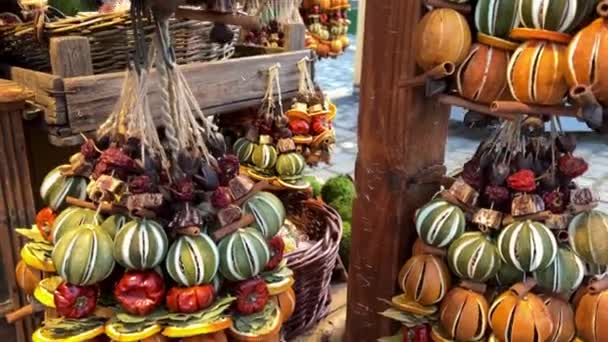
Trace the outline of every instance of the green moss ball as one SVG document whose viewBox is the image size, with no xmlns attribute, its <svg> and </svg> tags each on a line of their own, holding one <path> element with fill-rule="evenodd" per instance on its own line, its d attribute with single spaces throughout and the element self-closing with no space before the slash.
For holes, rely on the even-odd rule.
<svg viewBox="0 0 608 342">
<path fill-rule="evenodd" d="M 343 231 L 342 238 L 340 242 L 339 250 L 339 254 L 347 270 L 348 270 L 349 264 L 350 251 L 351 243 L 351 222 L 343 222 Z"/>
<path fill-rule="evenodd" d="M 323 185 L 320 179 L 314 176 L 304 176 L 302 179 L 310 184 L 313 191 L 313 195 L 315 198 L 320 196 L 321 194 L 321 190 Z"/>
<path fill-rule="evenodd" d="M 327 180 L 323 186 L 321 190 L 322 199 L 326 203 L 332 203 L 337 199 L 342 197 L 346 197 L 352 201 L 355 197 L 356 193 L 355 186 L 350 176 L 346 175 L 341 175 L 339 176 L 333 177 Z"/>
</svg>

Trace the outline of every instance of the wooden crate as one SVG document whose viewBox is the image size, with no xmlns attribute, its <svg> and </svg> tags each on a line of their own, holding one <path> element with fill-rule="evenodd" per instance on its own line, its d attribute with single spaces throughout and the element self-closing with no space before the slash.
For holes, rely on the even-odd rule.
<svg viewBox="0 0 608 342">
<path fill-rule="evenodd" d="M 124 73 L 118 72 L 96 75 L 77 75 L 88 72 L 89 68 L 83 64 L 87 57 L 75 58 L 78 54 L 72 53 L 59 54 L 56 58 L 61 60 L 53 74 L 0 64 L 0 75 L 25 86 L 35 93 L 33 102 L 43 109 L 51 143 L 60 146 L 71 146 L 81 142 L 80 133 L 90 134 L 94 132 L 110 113 L 118 99 Z M 181 67 L 199 103 L 206 114 L 215 114 L 238 110 L 260 104 L 264 95 L 268 68 L 278 62 L 281 66 L 280 71 L 281 89 L 285 100 L 297 93 L 299 76 L 297 62 L 311 54 L 307 49 L 287 52 L 240 58 L 222 61 L 186 64 Z M 151 109 L 160 108 L 159 87 L 154 86 L 150 89 Z M 55 51 L 75 51 L 74 42 L 71 38 L 67 47 L 56 46 Z M 63 41 L 50 44 L 68 44 Z"/>
</svg>

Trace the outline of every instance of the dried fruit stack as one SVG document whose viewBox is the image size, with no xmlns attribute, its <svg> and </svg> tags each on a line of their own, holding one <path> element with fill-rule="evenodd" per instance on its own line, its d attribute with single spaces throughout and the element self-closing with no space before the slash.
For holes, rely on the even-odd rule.
<svg viewBox="0 0 608 342">
<path fill-rule="evenodd" d="M 598 198 L 591 189 L 578 186 L 575 179 L 587 172 L 588 164 L 576 154 L 576 140 L 558 130 L 558 120 L 553 120 L 550 132 L 524 130 L 523 118 L 512 122 L 505 122 L 488 138 L 483 141 L 450 187 L 441 192 L 416 212 L 415 225 L 418 236 L 412 254 L 399 273 L 398 284 L 403 293 L 393 298 L 390 309 L 383 313 L 410 328 L 411 337 L 423 330 L 435 341 L 485 341 L 520 342 L 571 341 L 576 337 L 586 341 L 608 341 L 608 334 L 595 325 L 605 318 L 606 313 L 601 311 L 601 298 L 608 293 L 608 281 L 605 277 L 608 264 L 608 215 L 596 209 Z"/>
<path fill-rule="evenodd" d="M 33 335 L 33 341 L 85 341 L 104 334 L 114 341 L 165 340 L 170 338 L 226 341 L 228 333 L 236 341 L 256 339 L 278 340 L 282 324 L 295 310 L 294 278 L 283 257 L 285 242 L 277 234 L 284 223 L 286 214 L 282 202 L 274 195 L 254 186 L 253 180 L 241 174 L 238 157 L 224 153 L 223 138 L 204 117 L 198 121 L 191 117 L 188 126 L 168 126 L 145 130 L 137 124 L 152 119 L 135 107 L 114 113 L 98 131 L 99 140 L 86 139 L 79 152 L 71 157 L 69 163 L 52 170 L 45 178 L 40 190 L 41 196 L 48 206 L 37 214 L 35 227 L 18 231 L 30 240 L 22 249 L 22 261 L 17 269 L 20 286 L 35 298 L 35 309 L 53 308 L 60 318 L 46 321 Z M 124 101 L 140 104 L 147 101 L 134 101 L 126 87 Z M 136 73 L 128 72 L 126 86 L 133 78 Z"/>
<path fill-rule="evenodd" d="M 347 15 L 350 5 L 348 0 L 305 0 L 302 5 L 302 11 L 307 27 L 307 34 L 306 41 L 307 47 L 315 51 L 319 57 L 336 57 L 342 54 L 347 47 L 349 46 L 350 42 L 347 36 L 349 22 Z"/>
</svg>

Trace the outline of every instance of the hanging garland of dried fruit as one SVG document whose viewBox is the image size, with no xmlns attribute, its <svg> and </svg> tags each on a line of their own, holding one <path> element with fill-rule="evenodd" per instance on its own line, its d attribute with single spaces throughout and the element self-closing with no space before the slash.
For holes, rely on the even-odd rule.
<svg viewBox="0 0 608 342">
<path fill-rule="evenodd" d="M 481 341 L 516 342 L 567 341 L 608 341 L 608 331 L 601 330 L 599 323 L 603 318 L 601 306 L 603 295 L 608 292 L 606 267 L 608 263 L 608 215 L 596 209 L 599 200 L 592 189 L 578 186 L 575 180 L 587 171 L 589 165 L 581 158 L 576 156 L 576 142 L 574 137 L 563 134 L 559 118 L 550 119 L 550 131 L 528 130 L 523 116 L 514 121 L 505 121 L 487 138 L 482 141 L 475 153 L 449 185 L 415 213 L 415 226 L 418 237 L 412 251 L 413 256 L 402 267 L 397 280 L 401 293 L 388 302 L 392 307 L 381 314 L 404 324 L 402 333 L 405 341 Z"/>
<path fill-rule="evenodd" d="M 49 314 L 43 325 L 32 336 L 33 341 L 86 341 L 104 335 L 112 341 L 167 341 L 175 338 L 185 341 L 227 341 L 279 340 L 281 326 L 295 310 L 294 278 L 283 257 L 285 244 L 278 232 L 285 220 L 285 208 L 277 197 L 256 187 L 251 179 L 239 173 L 240 165 L 237 157 L 226 153 L 223 138 L 214 125 L 201 111 L 174 59 L 168 37 L 166 17 L 159 11 L 154 11 L 158 29 L 154 44 L 127 70 L 119 103 L 106 122 L 99 128 L 97 141 L 86 139 L 79 152 L 70 158 L 70 163 L 52 170 L 45 178 L 41 187 L 41 196 L 48 207 L 40 211 L 32 228 L 17 230 L 30 241 L 24 245 L 16 272 L 19 286 L 34 299 L 32 304 L 6 316 L 12 322 L 34 312 L 45 311 Z M 159 74 L 162 106 L 158 129 L 153 121 L 147 96 L 153 61 Z M 135 37 L 142 32 L 136 23 Z"/>
<path fill-rule="evenodd" d="M 348 19 L 348 12 L 350 8 L 350 4 L 348 0 L 303 0 L 301 12 L 307 27 L 306 46 L 310 49 L 316 52 L 319 57 L 337 57 L 343 53 L 350 43 L 347 35 L 350 22 Z"/>
<path fill-rule="evenodd" d="M 475 121 L 484 121 L 484 115 L 513 120 L 516 113 L 542 118 L 553 115 L 573 116 L 585 121 L 589 127 L 604 133 L 608 124 L 608 106 L 606 102 L 608 84 L 602 71 L 602 57 L 608 55 L 608 46 L 605 42 L 608 2 L 601 0 L 580 1 L 576 0 L 552 1 L 516 0 L 479 0 L 470 4 L 466 1 L 423 0 L 429 10 L 418 23 L 414 33 L 414 44 L 417 65 L 421 68 L 421 74 L 404 81 L 403 85 L 409 87 L 425 86 L 427 96 L 436 96 L 441 103 L 463 107 L 469 110 L 469 117 Z"/>
</svg>

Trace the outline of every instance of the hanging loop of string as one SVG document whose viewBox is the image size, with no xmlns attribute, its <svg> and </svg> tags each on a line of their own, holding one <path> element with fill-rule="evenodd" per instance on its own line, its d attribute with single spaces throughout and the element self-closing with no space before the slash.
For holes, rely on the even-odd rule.
<svg viewBox="0 0 608 342">
<path fill-rule="evenodd" d="M 310 58 L 306 56 L 296 63 L 299 71 L 299 85 L 298 92 L 301 94 L 315 94 L 315 89 L 314 82 L 312 81 L 312 77 L 310 72 L 308 66 L 310 62 Z"/>
<path fill-rule="evenodd" d="M 271 119 L 283 115 L 282 97 L 281 93 L 279 73 L 280 64 L 278 63 L 269 67 L 268 72 L 267 88 L 260 108 L 260 115 L 265 119 Z M 275 96 L 275 91 L 277 92 L 277 96 L 279 108 L 279 112 L 276 111 L 274 96 Z"/>
</svg>

